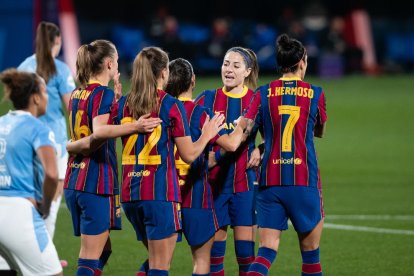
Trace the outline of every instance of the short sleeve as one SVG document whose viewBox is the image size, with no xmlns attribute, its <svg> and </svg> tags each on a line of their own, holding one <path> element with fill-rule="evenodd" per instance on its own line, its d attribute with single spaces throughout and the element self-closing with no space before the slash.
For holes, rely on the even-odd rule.
<svg viewBox="0 0 414 276">
<path fill-rule="evenodd" d="M 204 106 L 205 104 L 205 94 L 206 92 L 204 91 L 198 95 L 194 101 L 195 104 L 197 105 Z"/>
<path fill-rule="evenodd" d="M 171 132 L 173 137 L 178 137 L 189 136 L 191 135 L 187 118 L 186 117 L 186 112 L 184 107 L 182 103 L 177 100 L 178 101 L 175 101 L 171 107 L 169 114 L 171 125 L 172 132 Z"/>
<path fill-rule="evenodd" d="M 66 64 L 62 63 L 60 67 L 58 85 L 58 91 L 61 96 L 65 94 L 70 93 L 75 89 L 75 84 L 74 79 L 69 68 Z"/>
<path fill-rule="evenodd" d="M 318 102 L 318 107 L 317 122 L 320 124 L 324 124 L 327 120 L 326 106 L 326 102 L 325 93 L 322 91 L 321 95 Z"/>
<path fill-rule="evenodd" d="M 33 144 L 32 144 L 34 149 L 36 150 L 41 147 L 44 146 L 52 146 L 56 151 L 56 144 L 54 134 L 47 126 L 41 123 L 39 123 L 36 127 L 37 131 L 33 132 L 33 136 L 31 140 Z"/>
<path fill-rule="evenodd" d="M 92 112 L 91 117 L 92 119 L 100 115 L 106 114 L 111 112 L 111 108 L 112 104 L 114 101 L 114 93 L 111 89 L 107 88 L 106 88 L 97 92 L 97 93 L 93 95 L 92 100 Z"/>
</svg>

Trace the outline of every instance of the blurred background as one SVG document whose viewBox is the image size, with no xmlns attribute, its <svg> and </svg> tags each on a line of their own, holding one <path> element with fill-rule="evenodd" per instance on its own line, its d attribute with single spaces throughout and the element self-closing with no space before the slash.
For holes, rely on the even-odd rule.
<svg viewBox="0 0 414 276">
<path fill-rule="evenodd" d="M 274 43 L 277 36 L 285 32 L 303 42 L 307 49 L 309 57 L 308 74 L 324 77 L 339 77 L 346 74 L 376 74 L 414 72 L 414 19 L 405 1 L 400 0 L 389 2 L 370 0 L 331 1 L 327 0 L 299 0 L 283 1 L 255 0 L 254 2 L 227 0 L 192 1 L 188 0 L 177 1 L 87 0 L 2 0 L 0 4 L 0 69 L 16 66 L 33 51 L 35 28 L 40 20 L 52 21 L 60 26 L 63 34 L 63 45 L 62 58 L 74 69 L 76 51 L 80 44 L 88 43 L 95 39 L 108 39 L 114 42 L 118 49 L 120 58 L 120 69 L 122 73 L 130 73 L 130 65 L 138 51 L 146 46 L 154 45 L 162 47 L 170 54 L 170 58 L 183 57 L 191 61 L 197 73 L 218 73 L 225 51 L 232 46 L 242 46 L 251 48 L 257 53 L 261 72 L 274 72 L 276 67 Z"/>
</svg>

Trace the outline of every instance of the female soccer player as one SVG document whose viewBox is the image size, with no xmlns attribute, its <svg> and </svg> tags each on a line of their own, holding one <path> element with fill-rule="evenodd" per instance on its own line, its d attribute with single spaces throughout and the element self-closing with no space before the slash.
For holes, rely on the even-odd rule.
<svg viewBox="0 0 414 276">
<path fill-rule="evenodd" d="M 319 244 L 322 231 L 324 214 L 321 191 L 321 182 L 314 144 L 314 136 L 322 137 L 325 128 L 326 114 L 325 96 L 322 88 L 303 81 L 307 67 L 307 57 L 306 50 L 300 41 L 283 34 L 277 38 L 277 61 L 283 74 L 281 78 L 259 88 L 245 116 L 248 119 L 255 120 L 258 126 L 263 127 L 265 144 L 263 161 L 261 166 L 260 185 L 256 201 L 257 216 L 260 238 L 260 246 L 258 254 L 254 262 L 250 267 L 248 275 L 267 275 L 269 269 L 276 256 L 282 230 L 287 230 L 289 218 L 297 232 L 303 261 L 302 270 L 302 275 L 322 275 L 319 254 Z"/>
<path fill-rule="evenodd" d="M 46 220 L 46 225 L 52 239 L 54 235 L 56 221 L 62 195 L 63 187 L 63 180 L 65 175 L 68 157 L 65 147 L 67 142 L 67 133 L 66 120 L 62 106 L 62 100 L 66 109 L 68 109 L 70 94 L 75 88 L 75 84 L 69 68 L 65 63 L 56 58 L 59 54 L 62 43 L 61 35 L 58 26 L 49 22 L 40 22 L 37 28 L 36 35 L 36 52 L 21 63 L 18 68 L 20 70 L 35 72 L 43 78 L 47 84 L 47 91 L 49 98 L 46 113 L 39 118 L 54 132 L 57 146 L 57 155 L 59 175 L 59 185 L 56 195 L 52 204 L 50 214 Z"/>
<path fill-rule="evenodd" d="M 100 141 L 101 146 L 97 150 L 86 156 L 79 154 L 69 157 L 68 166 L 65 179 L 65 198 L 72 217 L 74 232 L 76 236 L 81 236 L 81 245 L 77 273 L 81 275 L 91 275 L 99 273 L 111 252 L 110 247 L 103 251 L 105 245 L 109 240 L 109 229 L 120 229 L 120 212 L 119 205 L 114 207 L 114 202 L 119 202 L 117 163 L 114 139 Z M 69 121 L 71 137 L 75 141 L 92 134 L 100 131 L 109 132 L 108 138 L 113 138 L 139 131 L 136 124 L 131 124 L 129 129 L 116 126 L 107 126 L 110 119 L 110 110 L 114 100 L 114 91 L 108 87 L 109 81 L 114 80 L 115 89 L 119 95 L 121 87 L 119 82 L 118 63 L 118 55 L 115 47 L 111 42 L 104 40 L 97 40 L 89 44 L 82 45 L 78 50 L 76 66 L 77 70 L 77 78 L 82 86 L 72 92 L 69 105 Z M 105 130 L 110 127 L 110 131 Z"/>
<path fill-rule="evenodd" d="M 225 254 L 228 224 L 234 229 L 235 248 L 237 260 L 239 264 L 239 275 L 245 275 L 250 264 L 254 259 L 254 249 L 255 233 L 253 225 L 255 225 L 254 194 L 253 183 L 256 179 L 255 169 L 249 166 L 250 159 L 255 146 L 255 135 L 258 131 L 253 131 L 252 135 L 233 153 L 227 153 L 222 156 L 219 144 L 213 147 L 214 153 L 217 165 L 210 170 L 209 177 L 209 182 L 213 187 L 214 207 L 220 228 L 216 234 L 211 255 L 211 275 L 224 275 L 224 267 L 223 263 Z M 258 65 L 255 53 L 249 49 L 238 47 L 233 47 L 228 50 L 224 58 L 221 70 L 221 75 L 224 87 L 213 90 L 204 91 L 196 98 L 196 103 L 211 109 L 215 113 L 225 114 L 226 119 L 226 130 L 231 131 L 234 127 L 234 122 L 248 106 L 253 96 L 258 74 Z"/>
<path fill-rule="evenodd" d="M 182 161 L 178 153 L 174 156 L 181 189 L 182 199 L 182 209 L 183 231 L 187 241 L 191 247 L 193 258 L 193 275 L 208 275 L 210 271 L 210 255 L 215 233 L 218 229 L 217 221 L 213 207 L 213 202 L 211 188 L 207 181 L 208 167 L 208 148 L 198 159 L 190 165 Z M 195 84 L 195 76 L 191 64 L 185 59 L 180 58 L 170 62 L 169 67 L 170 72 L 169 79 L 166 91 L 183 102 L 190 128 L 191 135 L 193 140 L 197 140 L 200 136 L 203 125 L 207 116 L 213 116 L 211 110 L 196 104 L 192 101 L 192 94 Z M 216 142 L 227 151 L 235 151 L 241 142 L 243 135 L 243 129 L 240 123 L 230 136 L 223 129 L 210 143 Z"/>
<path fill-rule="evenodd" d="M 5 95 L 12 101 L 15 111 L 11 111 L 0 118 L 0 252 L 8 261 L 11 268 L 15 270 L 20 270 L 23 275 L 61 275 L 62 270 L 54 244 L 50 235 L 47 231 L 43 218 L 47 218 L 58 183 L 58 175 L 54 136 L 50 129 L 36 118 L 46 113 L 48 97 L 44 80 L 34 73 L 19 72 L 13 68 L 0 73 L 0 79 L 5 85 Z M 39 174 L 44 174 L 40 182 Z"/>
<path fill-rule="evenodd" d="M 225 119 L 221 116 L 215 116 L 204 125 L 200 139 L 193 143 L 191 138 L 185 111 L 183 104 L 163 91 L 168 81 L 169 74 L 168 63 L 168 55 L 158 47 L 147 47 L 140 51 L 134 60 L 131 90 L 128 96 L 120 98 L 116 120 L 121 124 L 127 124 L 137 119 L 144 114 L 151 113 L 151 117 L 159 117 L 163 122 L 155 128 L 153 132 L 145 135 L 136 134 L 122 137 L 123 149 L 122 156 L 123 174 L 122 197 L 122 205 L 126 215 L 136 231 L 137 239 L 142 241 L 148 250 L 149 254 L 147 272 L 144 264 L 141 272 L 149 275 L 167 275 L 177 239 L 177 232 L 181 229 L 180 208 L 181 197 L 174 159 L 174 149 L 175 145 L 183 161 L 190 163 L 200 155 L 209 141 L 223 128 L 222 121 Z"/>
</svg>

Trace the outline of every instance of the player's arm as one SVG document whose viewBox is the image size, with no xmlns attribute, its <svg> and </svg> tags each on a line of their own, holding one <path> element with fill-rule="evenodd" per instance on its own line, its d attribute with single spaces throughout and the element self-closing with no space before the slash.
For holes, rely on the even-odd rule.
<svg viewBox="0 0 414 276">
<path fill-rule="evenodd" d="M 227 135 L 220 136 L 216 141 L 216 142 L 224 151 L 229 152 L 233 152 L 237 150 L 237 149 L 240 145 L 245 139 L 244 135 L 244 131 L 246 128 L 246 124 L 244 120 L 243 121 L 237 120 L 238 122 L 236 125 L 236 127 L 233 131 L 233 132 Z"/>
<path fill-rule="evenodd" d="M 63 94 L 61 98 L 64 105 L 67 111 L 68 109 L 69 111 L 69 105 L 70 97 L 71 93 L 65 93 L 67 94 Z"/>
<path fill-rule="evenodd" d="M 54 147 L 47 145 L 49 146 L 43 146 L 39 147 L 36 151 L 44 170 L 43 191 L 43 196 L 42 203 L 38 204 L 38 208 L 40 212 L 45 219 L 49 214 L 51 203 L 53 200 L 58 184 L 58 175 L 57 162 Z"/>
<path fill-rule="evenodd" d="M 197 141 L 193 143 L 190 136 L 176 137 L 174 139 L 180 156 L 186 164 L 191 164 L 203 151 L 206 146 L 210 140 L 214 138 L 220 130 L 224 128 L 223 121 L 224 123 L 224 117 L 221 113 L 220 115 L 215 115 L 210 121 L 208 116 L 202 129 L 202 133 Z"/>
</svg>

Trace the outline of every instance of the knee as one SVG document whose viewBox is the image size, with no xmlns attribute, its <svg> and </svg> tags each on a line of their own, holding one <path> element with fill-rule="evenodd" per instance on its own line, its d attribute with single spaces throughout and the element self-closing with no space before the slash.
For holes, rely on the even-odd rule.
<svg viewBox="0 0 414 276">
<path fill-rule="evenodd" d="M 301 249 L 301 251 L 308 251 L 317 250 L 315 249 L 319 248 L 319 241 L 301 241 L 300 245 Z"/>
</svg>

